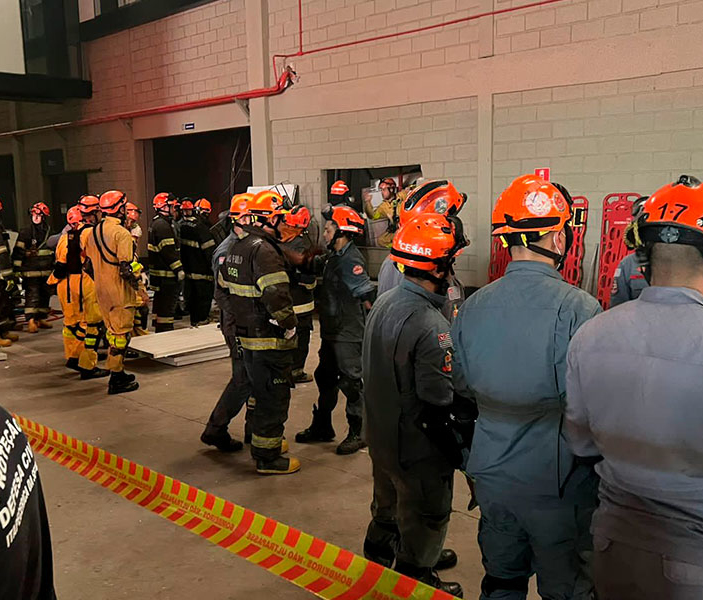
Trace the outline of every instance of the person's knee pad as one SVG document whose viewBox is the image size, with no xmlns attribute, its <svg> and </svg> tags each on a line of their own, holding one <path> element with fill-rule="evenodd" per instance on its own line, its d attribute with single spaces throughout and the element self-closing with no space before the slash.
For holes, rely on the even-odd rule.
<svg viewBox="0 0 703 600">
<path fill-rule="evenodd" d="M 492 593 L 498 590 L 517 591 L 515 592 L 527 593 L 528 589 L 529 577 L 499 578 L 489 575 L 485 575 L 481 584 L 481 588 L 483 595 L 490 597 Z"/>
</svg>

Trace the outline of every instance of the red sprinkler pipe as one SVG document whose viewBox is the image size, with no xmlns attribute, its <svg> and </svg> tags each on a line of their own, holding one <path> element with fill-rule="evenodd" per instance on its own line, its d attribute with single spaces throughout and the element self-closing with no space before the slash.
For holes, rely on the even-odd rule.
<svg viewBox="0 0 703 600">
<path fill-rule="evenodd" d="M 275 85 L 271 87 L 255 89 L 235 94 L 226 95 L 205 99 L 138 110 L 107 115 L 100 117 L 57 123 L 0 133 L 0 138 L 20 136 L 43 131 L 64 129 L 80 127 L 161 114 L 166 114 L 186 110 L 229 104 L 239 100 L 248 100 L 279 95 L 295 82 L 295 73 L 292 69 L 288 68 L 279 76 Z"/>
<path fill-rule="evenodd" d="M 286 59 L 344 48 L 423 32 L 458 24 L 468 22 L 490 16 L 496 16 L 562 2 L 566 0 L 538 0 L 528 4 L 489 11 L 440 23 L 382 35 L 365 38 L 307 50 L 303 50 L 302 0 L 298 0 L 299 12 L 299 51 L 293 54 L 277 54 L 273 56 L 273 67 L 274 73 L 277 77 L 276 58 Z"/>
</svg>

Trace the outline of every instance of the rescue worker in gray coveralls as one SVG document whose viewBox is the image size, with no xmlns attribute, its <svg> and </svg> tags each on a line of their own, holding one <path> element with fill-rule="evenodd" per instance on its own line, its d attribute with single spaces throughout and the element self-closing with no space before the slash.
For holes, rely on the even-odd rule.
<svg viewBox="0 0 703 600">
<path fill-rule="evenodd" d="M 649 285 L 644 276 L 644 269 L 636 253 L 632 253 L 622 259 L 615 272 L 612 285 L 610 300 L 610 306 L 611 308 L 628 301 L 637 299 L 643 290 Z M 632 215 L 634 220 L 636 220 L 647 197 L 643 196 L 634 201 L 632 205 Z"/>
<path fill-rule="evenodd" d="M 363 256 L 352 240 L 364 232 L 364 219 L 350 207 L 327 205 L 322 214 L 326 220 L 323 235 L 330 253 L 324 266 L 322 286 L 319 295 L 319 303 L 321 346 L 319 352 L 319 364 L 314 374 L 319 393 L 319 405 L 313 408 L 313 421 L 309 428 L 296 434 L 296 441 L 300 443 L 323 442 L 334 440 L 335 434 L 332 424 L 332 413 L 337 403 L 340 389 L 346 397 L 346 414 L 349 427 L 348 436 L 337 446 L 336 453 L 344 455 L 355 453 L 366 445 L 361 439 L 363 395 L 361 364 L 361 350 L 366 313 L 370 309 L 375 296 L 375 288 L 369 277 Z M 320 263 L 320 257 L 316 257 L 316 263 Z"/>
<path fill-rule="evenodd" d="M 580 464 L 569 450 L 561 431 L 566 389 L 565 379 L 567 345 L 578 328 L 602 310 L 595 298 L 564 281 L 555 267 L 561 264 L 568 251 L 572 237 L 568 224 L 571 214 L 568 192 L 531 174 L 516 179 L 498 198 L 492 217 L 493 235 L 499 236 L 510 248 L 512 260 L 504 276 L 473 294 L 462 306 L 451 330 L 455 348 L 454 381 L 458 393 L 476 400 L 479 412 L 467 472 L 475 481 L 475 493 L 481 512 L 478 540 L 486 573 L 482 583 L 481 600 L 495 599 L 524 600 L 527 596 L 529 578 L 536 572 L 540 597 L 551 600 L 590 599 L 594 589 L 588 568 L 593 544 L 588 529 L 597 500 L 597 478 L 590 464 Z"/>
<path fill-rule="evenodd" d="M 399 205 L 398 210 L 399 227 L 401 227 L 411 219 L 422 214 L 444 214 L 448 216 L 457 215 L 464 205 L 467 199 L 466 194 L 458 192 L 451 182 L 443 180 L 424 182 L 410 193 L 405 201 Z M 377 292 L 379 296 L 403 282 L 403 275 L 390 254 L 382 263 L 378 276 L 378 285 Z M 465 298 L 463 286 L 456 276 L 452 273 L 449 287 L 447 292 L 445 305 L 441 311 L 447 319 L 452 322 Z"/>
<path fill-rule="evenodd" d="M 442 582 L 434 570 L 456 565 L 456 554 L 451 550 L 442 550 L 452 506 L 454 464 L 443 451 L 444 440 L 454 434 L 430 425 L 445 419 L 453 402 L 452 367 L 452 345 L 449 322 L 441 313 L 455 256 L 466 244 L 459 218 L 425 213 L 406 223 L 394 237 L 391 257 L 404 271 L 404 282 L 378 299 L 370 313 L 363 342 L 363 373 L 365 384 L 365 434 L 373 464 L 374 489 L 371 520 L 363 546 L 367 558 L 398 571 L 459 597 L 463 595 L 461 586 L 454 582 Z"/>
<path fill-rule="evenodd" d="M 644 290 L 639 298 L 596 317 L 579 331 L 568 350 L 566 432 L 575 455 L 598 462 L 600 504 L 593 518 L 595 584 L 598 600 L 700 600 L 703 595 L 703 413 L 701 409 L 701 384 L 703 309 L 703 184 L 691 176 L 682 176 L 650 197 L 625 237 L 644 256 L 652 286 Z"/>
</svg>

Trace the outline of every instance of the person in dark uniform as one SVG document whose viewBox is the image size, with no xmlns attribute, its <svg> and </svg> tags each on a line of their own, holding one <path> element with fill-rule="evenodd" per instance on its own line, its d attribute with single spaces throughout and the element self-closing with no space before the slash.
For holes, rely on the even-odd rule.
<svg viewBox="0 0 703 600">
<path fill-rule="evenodd" d="M 15 327 L 14 304 L 14 293 L 16 286 L 9 246 L 9 233 L 7 233 L 2 222 L 1 215 L 3 207 L 0 200 L 0 347 L 8 347 L 14 342 L 18 341 L 19 337 L 12 331 Z"/>
<path fill-rule="evenodd" d="M 637 299 L 643 290 L 650 286 L 645 277 L 644 268 L 637 253 L 632 253 L 622 259 L 614 274 L 611 292 L 610 303 L 610 309 L 628 301 Z M 644 204 L 648 197 L 644 196 L 639 198 L 632 203 L 632 212 L 633 220 L 636 220 Z"/>
<path fill-rule="evenodd" d="M 150 287 L 154 290 L 153 310 L 156 332 L 172 331 L 174 327 L 174 320 L 179 290 L 179 283 L 185 279 L 185 273 L 183 268 L 172 222 L 175 215 L 175 205 L 173 201 L 173 195 L 168 193 L 158 193 L 153 200 L 153 206 L 156 214 L 149 229 L 149 237 L 148 244 Z"/>
<path fill-rule="evenodd" d="M 50 530 L 40 477 L 31 447 L 17 422 L 4 408 L 0 406 L 0 485 L 0 563 L 0 599 L 5 600 L 56 600 L 53 577 L 53 561 Z"/>
<path fill-rule="evenodd" d="M 466 244 L 461 223 L 457 218 L 428 214 L 415 218 L 402 227 L 393 240 L 392 259 L 403 268 L 404 279 L 401 285 L 379 298 L 369 314 L 363 342 L 363 373 L 365 385 L 365 434 L 373 464 L 374 491 L 371 520 L 364 545 L 365 557 L 396 570 L 459 597 L 463 594 L 460 584 L 440 581 L 435 569 L 456 565 L 456 554 L 450 550 L 442 551 L 452 507 L 454 465 L 441 447 L 447 431 L 427 426 L 447 417 L 453 402 L 452 367 L 453 350 L 448 321 L 441 313 L 454 258 Z"/>
<path fill-rule="evenodd" d="M 184 295 L 186 306 L 186 310 L 190 315 L 190 322 L 193 327 L 209 323 L 209 317 L 214 291 L 214 278 L 211 270 L 212 258 L 215 247 L 215 242 L 211 233 L 205 223 L 193 214 L 194 206 L 190 200 L 184 200 L 181 205 L 183 217 L 180 226 L 180 236 L 181 258 L 185 274 Z"/>
<path fill-rule="evenodd" d="M 307 233 L 307 228 L 310 224 L 311 218 L 310 212 L 305 206 L 297 205 L 289 212 L 284 215 L 284 227 L 291 228 L 296 237 L 292 240 L 282 245 L 282 249 L 292 265 L 289 274 L 291 281 L 291 291 L 294 303 L 294 308 L 298 321 L 298 348 L 296 348 L 292 374 L 295 383 L 309 383 L 314 378 L 303 370 L 308 356 L 311 335 L 313 328 L 313 315 L 315 307 L 314 293 L 317 283 L 317 278 L 314 272 L 304 267 L 305 258 L 313 251 L 315 245 Z"/>
<path fill-rule="evenodd" d="M 352 240 L 364 233 L 364 219 L 350 207 L 328 205 L 322 212 L 326 221 L 323 236 L 330 252 L 324 265 L 322 286 L 319 295 L 321 342 L 319 354 L 320 361 L 314 375 L 319 391 L 318 406 L 313 408 L 313 420 L 310 427 L 296 434 L 296 441 L 303 443 L 330 441 L 335 437 L 332 421 L 332 413 L 337 404 L 339 391 L 343 392 L 347 399 L 346 414 L 349 427 L 347 437 L 337 446 L 336 453 L 345 455 L 354 453 L 365 446 L 361 437 L 362 421 L 363 391 L 361 371 L 361 346 L 366 315 L 375 297 L 375 288 L 369 277 L 363 256 Z"/>
<path fill-rule="evenodd" d="M 53 326 L 46 320 L 50 310 L 49 304 L 52 291 L 46 280 L 52 273 L 54 261 L 54 251 L 47 246 L 47 242 L 51 234 L 47 219 L 50 213 L 47 205 L 42 202 L 38 202 L 31 207 L 30 212 L 32 223 L 27 227 L 21 230 L 13 251 L 12 258 L 16 276 L 22 279 L 22 284 L 25 295 L 25 316 L 28 322 L 28 329 L 29 333 L 35 333 L 40 329 L 49 329 Z"/>
<path fill-rule="evenodd" d="M 253 409 L 252 387 L 248 379 L 243 358 L 243 351 L 236 329 L 236 314 L 238 299 L 230 294 L 227 287 L 216 283 L 214 297 L 220 311 L 220 324 L 221 330 L 230 351 L 231 367 L 231 376 L 210 416 L 200 439 L 205 444 L 213 446 L 224 452 L 234 452 L 243 449 L 242 442 L 232 437 L 228 430 L 230 423 L 250 400 Z M 216 278 L 220 267 L 224 262 L 233 242 L 246 234 L 242 226 L 250 224 L 250 218 L 247 213 L 247 203 L 254 197 L 249 194 L 237 194 L 231 199 L 230 214 L 232 232 L 214 251 L 211 268 Z M 247 410 L 247 425 L 245 429 L 245 441 L 251 444 L 250 419 L 251 413 Z"/>
<path fill-rule="evenodd" d="M 284 425 L 287 419 L 290 397 L 293 352 L 297 346 L 296 330 L 297 319 L 294 311 L 286 262 L 280 247 L 282 218 L 284 211 L 282 198 L 273 191 L 260 192 L 248 205 L 247 211 L 252 221 L 233 241 L 218 270 L 217 283 L 230 294 L 228 311 L 236 318 L 235 332 L 242 349 L 244 365 L 256 404 L 251 420 L 252 438 L 251 450 L 258 474 L 269 475 L 294 473 L 300 469 L 300 461 L 295 458 L 282 456 Z"/>
</svg>

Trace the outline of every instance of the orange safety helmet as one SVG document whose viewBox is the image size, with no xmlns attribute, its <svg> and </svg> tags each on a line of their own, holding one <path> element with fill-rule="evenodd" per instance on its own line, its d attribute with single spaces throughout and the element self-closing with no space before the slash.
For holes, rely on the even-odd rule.
<svg viewBox="0 0 703 600">
<path fill-rule="evenodd" d="M 309 226 L 312 219 L 311 214 L 308 208 L 302 205 L 296 205 L 288 212 L 284 214 L 283 220 L 285 225 L 298 229 L 305 229 Z"/>
<path fill-rule="evenodd" d="M 467 199 L 466 195 L 459 192 L 451 182 L 444 180 L 426 181 L 414 189 L 399 206 L 398 214 L 399 222 L 401 226 L 417 216 L 428 213 L 435 214 L 444 214 L 450 216 L 456 215 L 463 207 Z"/>
<path fill-rule="evenodd" d="M 636 219 L 626 231 L 626 241 L 630 247 L 642 249 L 648 252 L 654 243 L 695 245 L 703 252 L 703 184 L 697 178 L 687 175 L 681 175 L 678 180 L 665 186 L 657 191 L 645 201 Z"/>
<path fill-rule="evenodd" d="M 247 213 L 258 220 L 273 224 L 272 219 L 276 216 L 284 213 L 284 201 L 280 194 L 271 190 L 263 190 L 255 195 L 247 204 Z"/>
<path fill-rule="evenodd" d="M 170 205 L 175 205 L 178 201 L 172 193 L 163 192 L 155 195 L 152 202 L 154 210 L 158 213 L 167 214 Z"/>
<path fill-rule="evenodd" d="M 85 215 L 94 213 L 100 210 L 99 199 L 96 195 L 84 195 L 80 197 L 77 205 L 81 212 Z"/>
<path fill-rule="evenodd" d="M 199 213 L 204 214 L 210 214 L 212 210 L 212 205 L 206 198 L 202 198 L 195 202 L 195 207 Z"/>
<path fill-rule="evenodd" d="M 142 214 L 142 210 L 135 204 L 131 202 L 127 202 L 126 207 L 126 216 L 134 221 L 138 220 L 140 215 Z"/>
<path fill-rule="evenodd" d="M 126 196 L 123 192 L 117 190 L 113 190 L 104 193 L 100 196 L 99 203 L 100 210 L 104 213 L 110 215 L 117 214 L 123 206 L 125 206 L 127 201 Z"/>
<path fill-rule="evenodd" d="M 50 216 L 50 212 L 48 207 L 45 203 L 41 202 L 37 202 L 32 206 L 30 210 L 30 214 L 37 214 L 46 217 Z"/>
<path fill-rule="evenodd" d="M 364 234 L 365 224 L 364 219 L 354 210 L 347 206 L 337 206 L 327 205 L 322 212 L 322 217 L 335 223 L 339 232 L 347 233 L 353 236 Z"/>
<path fill-rule="evenodd" d="M 193 202 L 189 199 L 185 199 L 181 202 L 181 206 L 180 204 L 182 210 L 192 210 L 195 208 Z"/>
<path fill-rule="evenodd" d="M 564 194 L 553 184 L 535 175 L 525 175 L 514 180 L 503 192 L 498 198 L 492 214 L 492 235 L 496 236 L 515 233 L 520 234 L 531 232 L 543 234 L 552 231 L 561 231 L 571 218 L 571 209 L 568 201 Z"/>
<path fill-rule="evenodd" d="M 427 213 L 415 217 L 403 225 L 394 237 L 391 252 L 391 259 L 400 265 L 423 271 L 431 271 L 436 268 L 446 270 L 451 266 L 455 257 L 459 255 L 468 244 L 464 236 L 462 224 L 458 217 Z"/>
<path fill-rule="evenodd" d="M 380 190 L 384 187 L 388 188 L 394 195 L 397 191 L 397 184 L 392 177 L 386 177 L 379 182 L 378 187 Z"/>
<path fill-rule="evenodd" d="M 330 194 L 338 196 L 343 196 L 349 193 L 350 190 L 345 182 L 341 180 L 338 180 L 332 185 L 330 190 Z"/>
<path fill-rule="evenodd" d="M 236 220 L 248 214 L 247 213 L 248 204 L 254 197 L 254 195 L 250 193 L 240 193 L 233 196 L 231 201 L 229 214 L 230 218 Z"/>
<path fill-rule="evenodd" d="M 83 222 L 83 215 L 80 207 L 76 205 L 70 208 L 67 212 L 67 223 L 72 226 L 79 224 Z"/>
</svg>

